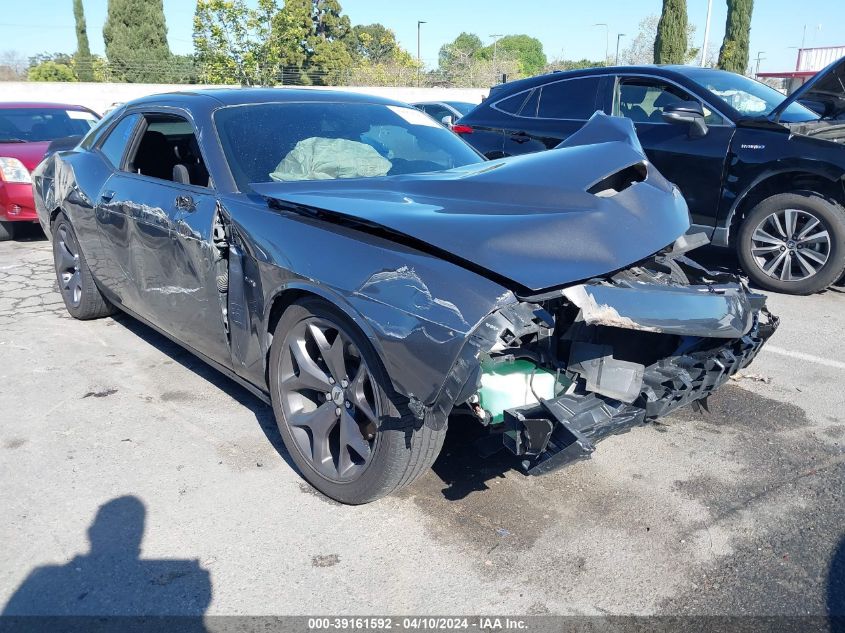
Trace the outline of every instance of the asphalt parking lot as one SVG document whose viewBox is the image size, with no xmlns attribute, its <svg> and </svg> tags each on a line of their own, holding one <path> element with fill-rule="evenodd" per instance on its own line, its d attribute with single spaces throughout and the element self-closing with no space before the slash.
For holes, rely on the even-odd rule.
<svg viewBox="0 0 845 633">
<path fill-rule="evenodd" d="M 845 614 L 845 297 L 840 287 L 812 297 L 770 296 L 770 309 L 782 318 L 782 326 L 752 366 L 710 400 L 710 414 L 687 410 L 600 444 L 594 458 L 540 478 L 524 477 L 503 453 L 485 460 L 477 455 L 468 431 L 453 427 L 436 467 L 402 494 L 362 507 L 342 507 L 306 485 L 287 459 L 269 407 L 153 331 L 125 316 L 84 323 L 69 318 L 56 290 L 49 243 L 34 234 L 23 241 L 0 243 L 0 574 L 0 605 L 51 612 L 61 608 L 77 613 L 290 614 L 315 613 L 681 614 L 804 615 Z"/>
</svg>

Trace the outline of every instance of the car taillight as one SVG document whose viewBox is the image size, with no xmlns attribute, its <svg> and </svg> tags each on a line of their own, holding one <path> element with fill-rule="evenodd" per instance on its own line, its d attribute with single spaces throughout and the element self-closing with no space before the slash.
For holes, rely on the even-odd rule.
<svg viewBox="0 0 845 633">
<path fill-rule="evenodd" d="M 454 133 L 459 134 L 469 134 L 473 133 L 473 129 L 470 125 L 462 124 L 454 124 L 451 128 Z"/>
</svg>

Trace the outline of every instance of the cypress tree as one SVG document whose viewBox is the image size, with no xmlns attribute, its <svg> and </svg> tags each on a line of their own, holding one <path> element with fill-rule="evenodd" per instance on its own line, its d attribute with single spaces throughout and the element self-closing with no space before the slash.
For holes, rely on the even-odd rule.
<svg viewBox="0 0 845 633">
<path fill-rule="evenodd" d="M 94 81 L 93 66 L 93 61 L 90 50 L 82 0 L 74 0 L 73 4 L 77 41 L 77 48 L 75 56 L 76 74 L 80 81 Z"/>
<path fill-rule="evenodd" d="M 107 17 L 103 30 L 103 34 L 110 72 L 116 80 L 136 83 L 169 81 L 171 77 L 170 65 L 172 58 L 167 41 L 167 30 L 163 7 L 163 0 L 109 0 Z"/>
<path fill-rule="evenodd" d="M 727 0 L 728 9 L 726 23 L 725 35 L 719 54 L 718 65 L 720 69 L 738 73 L 744 73 L 748 67 L 749 59 L 749 47 L 751 20 L 753 8 L 753 0 Z"/>
<path fill-rule="evenodd" d="M 654 61 L 658 64 L 682 64 L 686 61 L 687 47 L 687 21 L 686 0 L 663 0 L 663 7 L 657 30 L 654 46 Z"/>
</svg>

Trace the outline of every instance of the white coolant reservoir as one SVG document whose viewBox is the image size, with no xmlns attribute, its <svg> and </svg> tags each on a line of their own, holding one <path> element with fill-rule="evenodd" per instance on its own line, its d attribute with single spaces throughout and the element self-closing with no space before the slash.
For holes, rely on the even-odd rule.
<svg viewBox="0 0 845 633">
<path fill-rule="evenodd" d="M 538 403 L 537 396 L 544 399 L 550 399 L 564 390 L 566 385 L 562 385 L 557 382 L 555 375 L 525 360 L 515 360 L 511 362 L 482 365 L 481 386 L 478 393 L 480 406 L 491 415 L 493 425 L 502 422 L 504 409 Z"/>
</svg>

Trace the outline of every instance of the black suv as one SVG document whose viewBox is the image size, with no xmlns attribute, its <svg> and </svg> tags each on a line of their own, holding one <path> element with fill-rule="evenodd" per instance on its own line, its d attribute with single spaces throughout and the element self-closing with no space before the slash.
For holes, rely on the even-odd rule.
<svg viewBox="0 0 845 633">
<path fill-rule="evenodd" d="M 582 125 L 597 110 L 631 119 L 649 159 L 685 196 L 690 210 L 691 232 L 705 232 L 716 246 L 735 246 L 745 272 L 759 285 L 770 290 L 795 294 L 808 294 L 822 290 L 842 276 L 845 264 L 845 57 L 826 68 L 789 97 L 747 77 L 718 70 L 685 66 L 643 66 L 598 68 L 549 74 L 496 86 L 482 104 L 460 119 L 454 130 L 490 159 L 553 148 Z"/>
</svg>

